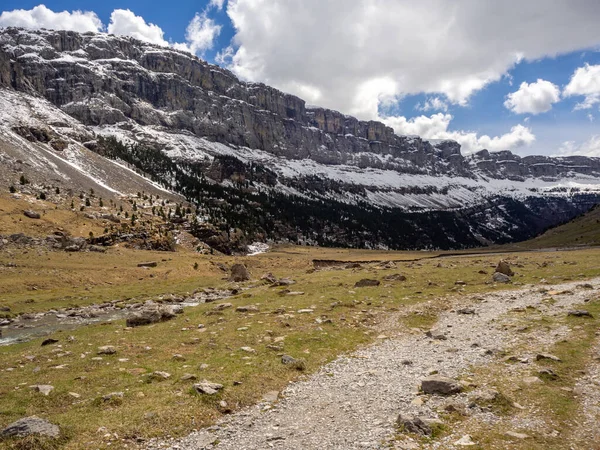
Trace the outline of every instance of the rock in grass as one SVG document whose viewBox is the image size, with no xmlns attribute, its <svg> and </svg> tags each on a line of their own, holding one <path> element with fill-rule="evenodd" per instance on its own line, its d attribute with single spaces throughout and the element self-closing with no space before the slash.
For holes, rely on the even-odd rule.
<svg viewBox="0 0 600 450">
<path fill-rule="evenodd" d="M 407 280 L 406 276 L 399 274 L 391 274 L 384 277 L 385 282 L 386 281 L 405 281 Z"/>
<path fill-rule="evenodd" d="M 514 276 L 514 273 L 511 268 L 509 263 L 507 261 L 501 260 L 498 264 L 495 270 L 496 273 L 500 273 L 506 275 L 510 277 Z"/>
<path fill-rule="evenodd" d="M 536 359 L 537 361 L 544 360 L 551 360 L 557 362 L 561 362 L 561 359 L 554 355 L 550 354 L 547 354 L 541 353 L 536 355 Z"/>
<path fill-rule="evenodd" d="M 380 285 L 380 281 L 379 280 L 369 279 L 362 279 L 358 281 L 357 281 L 354 286 L 355 288 L 362 287 L 375 287 Z"/>
<path fill-rule="evenodd" d="M 117 351 L 115 347 L 114 346 L 106 345 L 108 346 L 104 346 L 98 347 L 97 355 L 111 355 L 116 353 Z"/>
<path fill-rule="evenodd" d="M 161 381 L 169 379 L 171 376 L 171 374 L 163 371 L 156 371 L 149 374 L 148 378 L 151 380 Z"/>
<path fill-rule="evenodd" d="M 50 385 L 31 385 L 30 388 L 46 396 L 48 396 L 53 389 L 54 391 L 54 387 Z"/>
<path fill-rule="evenodd" d="M 148 308 L 143 309 L 140 311 L 135 312 L 126 319 L 126 327 L 134 327 L 152 324 L 166 321 L 176 317 L 171 307 L 161 306 L 160 307 Z"/>
<path fill-rule="evenodd" d="M 579 317 L 592 317 L 592 315 L 589 311 L 583 310 L 570 310 L 572 311 L 568 311 L 568 316 Z"/>
<path fill-rule="evenodd" d="M 529 438 L 529 436 L 523 433 L 521 433 L 510 431 L 508 431 L 504 433 L 504 434 L 509 437 L 521 440 Z"/>
<path fill-rule="evenodd" d="M 22 213 L 27 217 L 33 219 L 40 219 L 41 217 L 41 216 L 38 212 L 31 210 L 26 210 Z"/>
<path fill-rule="evenodd" d="M 41 346 L 45 346 L 57 343 L 58 342 L 60 342 L 56 339 L 50 338 L 46 339 L 41 343 Z"/>
<path fill-rule="evenodd" d="M 472 439 L 470 435 L 465 435 L 455 442 L 454 443 L 455 446 L 473 446 L 477 445 Z"/>
<path fill-rule="evenodd" d="M 259 308 L 254 305 L 248 305 L 244 306 L 240 306 L 236 308 L 236 312 L 240 312 L 244 313 L 251 312 L 259 312 Z"/>
<path fill-rule="evenodd" d="M 137 264 L 137 267 L 144 268 L 152 268 L 157 267 L 158 263 L 155 261 L 149 261 L 147 262 L 142 262 Z"/>
<path fill-rule="evenodd" d="M 198 383 L 193 386 L 196 391 L 201 394 L 209 395 L 213 395 L 218 393 L 222 388 L 223 390 L 223 385 L 216 383 L 210 382 L 206 380 L 201 381 L 203 382 Z"/>
<path fill-rule="evenodd" d="M 10 424 L 0 432 L 0 436 L 5 437 L 26 437 L 34 434 L 44 436 L 55 438 L 59 436 L 60 430 L 58 426 L 36 416 L 32 416 L 30 417 L 22 418 Z"/>
<path fill-rule="evenodd" d="M 422 380 L 421 384 L 421 388 L 424 393 L 428 394 L 447 395 L 451 395 L 459 393 L 463 390 L 462 386 L 459 383 L 452 379 L 438 375 L 432 375 Z"/>
<path fill-rule="evenodd" d="M 102 397 L 102 400 L 106 402 L 113 401 L 119 401 L 123 399 L 124 397 L 124 393 L 122 392 L 113 392 L 108 394 L 107 394 Z"/>
<path fill-rule="evenodd" d="M 428 436 L 432 436 L 432 431 L 431 427 L 420 418 L 415 416 L 399 414 L 397 420 L 397 424 L 402 430 L 407 432 L 412 433 Z"/>
<path fill-rule="evenodd" d="M 231 273 L 228 281 L 238 282 L 242 282 L 250 280 L 250 275 L 245 265 L 241 264 L 234 264 L 231 268 Z"/>
<path fill-rule="evenodd" d="M 493 275 L 493 281 L 499 283 L 510 283 L 511 281 L 510 277 L 507 275 L 499 272 L 495 272 Z"/>
<path fill-rule="evenodd" d="M 283 355 L 281 360 L 282 364 L 299 371 L 304 371 L 306 368 L 306 364 L 304 359 L 297 359 L 289 355 Z"/>
</svg>

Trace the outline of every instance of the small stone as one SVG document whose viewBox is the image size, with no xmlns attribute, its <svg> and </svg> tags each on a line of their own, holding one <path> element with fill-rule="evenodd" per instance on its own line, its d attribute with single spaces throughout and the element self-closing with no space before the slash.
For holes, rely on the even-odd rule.
<svg viewBox="0 0 600 450">
<path fill-rule="evenodd" d="M 545 360 L 550 360 L 558 362 L 561 362 L 561 359 L 556 356 L 549 354 L 548 354 L 541 353 L 536 355 L 536 361 Z"/>
<path fill-rule="evenodd" d="M 173 360 L 178 361 L 185 361 L 186 359 L 183 355 L 179 354 L 174 354 L 172 357 Z"/>
<path fill-rule="evenodd" d="M 110 401 L 124 398 L 124 393 L 122 392 L 113 392 L 108 394 L 107 394 L 102 397 L 103 401 L 107 402 Z"/>
<path fill-rule="evenodd" d="M 426 378 L 422 380 L 421 384 L 421 388 L 423 392 L 427 394 L 450 395 L 460 393 L 463 389 L 461 385 L 454 380 L 449 378 L 438 375 L 434 375 Z"/>
<path fill-rule="evenodd" d="M 240 312 L 244 313 L 251 312 L 259 312 L 259 308 L 254 305 L 249 305 L 245 306 L 240 306 L 236 308 L 236 312 Z"/>
<path fill-rule="evenodd" d="M 152 268 L 157 267 L 157 264 L 159 264 L 155 261 L 151 261 L 147 262 L 142 262 L 137 264 L 137 267 L 144 268 Z"/>
<path fill-rule="evenodd" d="M 525 377 L 521 380 L 526 384 L 532 384 L 539 383 L 541 382 L 540 378 L 533 376 L 527 376 L 529 377 Z"/>
<path fill-rule="evenodd" d="M 214 310 L 219 311 L 233 307 L 233 304 L 231 303 L 222 303 L 215 305 L 213 308 Z"/>
<path fill-rule="evenodd" d="M 180 381 L 193 381 L 197 380 L 197 376 L 193 374 L 185 373 L 180 379 Z"/>
<path fill-rule="evenodd" d="M 279 397 L 279 392 L 277 391 L 270 391 L 266 393 L 265 393 L 262 398 L 262 401 L 272 403 L 277 401 Z"/>
<path fill-rule="evenodd" d="M 471 308 L 462 308 L 455 311 L 458 313 L 456 314 L 471 315 L 475 314 L 475 309 Z"/>
<path fill-rule="evenodd" d="M 454 445 L 459 446 L 475 446 L 476 444 L 472 439 L 470 435 L 465 435 L 455 442 L 454 441 Z"/>
<path fill-rule="evenodd" d="M 40 219 L 41 217 L 40 213 L 30 210 L 26 210 L 22 213 L 27 217 L 33 219 Z"/>
<path fill-rule="evenodd" d="M 509 276 L 499 272 L 495 272 L 492 277 L 494 282 L 501 283 L 510 283 L 511 281 L 510 277 Z"/>
<path fill-rule="evenodd" d="M 77 399 L 81 397 L 81 395 L 77 393 L 73 392 L 70 392 L 67 394 L 76 399 Z"/>
<path fill-rule="evenodd" d="M 97 355 L 108 355 L 115 354 L 117 351 L 115 347 L 114 346 L 106 345 L 108 346 L 104 346 L 98 347 Z"/>
<path fill-rule="evenodd" d="M 57 343 L 58 342 L 60 342 L 56 339 L 50 338 L 46 339 L 41 343 L 41 346 L 45 346 Z"/>
<path fill-rule="evenodd" d="M 206 380 L 203 381 L 193 386 L 196 391 L 201 394 L 212 395 L 216 394 L 219 390 L 223 389 L 223 385 L 217 383 L 213 383 Z"/>
<path fill-rule="evenodd" d="M 552 369 L 548 368 L 544 368 L 538 371 L 539 376 L 543 379 L 550 380 L 557 380 L 559 377 Z"/>
<path fill-rule="evenodd" d="M 256 350 L 251 347 L 247 347 L 247 346 L 245 347 L 241 347 L 240 350 L 244 352 L 251 353 L 256 353 Z"/>
<path fill-rule="evenodd" d="M 400 414 L 397 419 L 397 424 L 402 430 L 410 433 L 414 433 L 426 436 L 430 436 L 432 433 L 431 427 L 420 418 L 408 415 L 404 415 Z"/>
<path fill-rule="evenodd" d="M 308 309 L 308 308 L 306 309 L 301 309 L 297 311 L 300 314 L 309 314 L 314 312 L 314 310 L 312 309 Z"/>
<path fill-rule="evenodd" d="M 579 317 L 593 317 L 591 313 L 589 311 L 583 310 L 570 310 L 572 311 L 568 311 L 568 316 Z"/>
<path fill-rule="evenodd" d="M 45 396 L 48 396 L 53 389 L 54 391 L 54 387 L 50 385 L 33 385 L 29 387 L 37 392 L 39 392 Z"/>
<path fill-rule="evenodd" d="M 161 381 L 169 379 L 172 375 L 168 373 L 163 371 L 155 371 L 148 375 L 149 379 L 152 380 Z"/>
<path fill-rule="evenodd" d="M 506 436 L 521 440 L 529 438 L 529 436 L 525 434 L 511 431 L 508 431 L 504 433 Z"/>
<path fill-rule="evenodd" d="M 357 281 L 354 286 L 355 288 L 364 287 L 375 287 L 380 285 L 380 281 L 379 280 L 367 279 L 362 279 L 358 281 Z"/>
<path fill-rule="evenodd" d="M 301 359 L 297 359 L 291 356 L 287 355 L 283 355 L 281 360 L 282 364 L 286 365 L 299 371 L 303 371 L 306 369 L 306 365 L 305 360 Z"/>
</svg>

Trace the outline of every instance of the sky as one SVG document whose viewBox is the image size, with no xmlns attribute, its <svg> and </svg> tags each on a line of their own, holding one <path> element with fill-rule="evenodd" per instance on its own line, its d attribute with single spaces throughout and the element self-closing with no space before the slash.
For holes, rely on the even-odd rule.
<svg viewBox="0 0 600 450">
<path fill-rule="evenodd" d="M 263 82 L 305 99 L 307 104 L 331 108 L 364 120 L 379 120 L 394 128 L 397 134 L 418 135 L 428 139 L 454 139 L 461 143 L 464 155 L 485 148 L 492 151 L 511 150 L 518 154 L 573 155 L 600 156 L 600 27 L 600 0 L 587 0 L 341 0 L 178 0 L 165 3 L 136 0 L 105 0 L 99 3 L 86 0 L 49 0 L 45 2 L 22 0 L 1 0 L 0 27 L 14 26 L 102 32 L 129 36 L 185 51 L 233 71 L 242 80 Z"/>
</svg>

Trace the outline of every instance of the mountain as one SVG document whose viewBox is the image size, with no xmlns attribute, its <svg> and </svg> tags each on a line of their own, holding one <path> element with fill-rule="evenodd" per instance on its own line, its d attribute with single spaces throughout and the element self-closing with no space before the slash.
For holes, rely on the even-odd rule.
<svg viewBox="0 0 600 450">
<path fill-rule="evenodd" d="M 165 189 L 182 195 L 198 206 L 198 217 L 238 236 L 239 244 L 270 239 L 324 245 L 399 248 L 460 248 L 527 239 L 550 227 L 588 210 L 600 200 L 600 158 L 527 156 L 522 158 L 507 151 L 492 153 L 485 150 L 465 157 L 458 143 L 451 141 L 429 141 L 413 136 L 399 136 L 379 121 L 361 121 L 333 110 L 307 106 L 303 100 L 260 83 L 244 83 L 226 70 L 179 51 L 123 37 L 104 34 L 6 28 L 0 30 L 0 149 L 6 148 L 0 163 L 17 170 L 41 171 L 58 179 L 73 179 L 63 171 L 73 171 L 112 192 L 135 192 L 142 183 L 150 189 Z M 15 168 L 16 160 L 27 162 Z"/>
</svg>

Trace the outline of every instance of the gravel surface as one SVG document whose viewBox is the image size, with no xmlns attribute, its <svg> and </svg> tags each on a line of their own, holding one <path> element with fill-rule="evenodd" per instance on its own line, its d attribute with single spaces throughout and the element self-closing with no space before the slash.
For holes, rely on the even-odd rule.
<svg viewBox="0 0 600 450">
<path fill-rule="evenodd" d="M 227 417 L 214 427 L 194 433 L 180 440 L 154 441 L 148 444 L 147 449 L 269 449 L 368 449 L 389 448 L 395 432 L 395 422 L 399 413 L 436 418 L 436 411 L 428 403 L 420 406 L 417 394 L 421 380 L 434 371 L 448 377 L 456 378 L 473 366 L 483 365 L 495 359 L 495 351 L 511 347 L 521 339 L 514 331 L 502 324 L 506 313 L 516 308 L 535 306 L 541 315 L 564 315 L 570 305 L 581 304 L 593 296 L 600 285 L 600 277 L 589 282 L 595 289 L 582 289 L 577 282 L 554 286 L 530 286 L 517 291 L 508 291 L 465 297 L 449 311 L 443 313 L 434 328 L 437 340 L 419 332 L 405 333 L 339 359 L 327 365 L 306 380 L 292 383 L 280 394 L 280 400 L 274 403 L 263 402 Z M 569 330 L 559 330 L 551 335 L 542 333 L 532 338 L 533 351 L 541 351 Z M 551 304 L 541 301 L 548 296 L 547 291 L 570 291 L 564 294 L 552 293 L 557 303 Z M 474 309 L 475 314 L 461 314 L 456 311 L 467 306 Z"/>
</svg>

